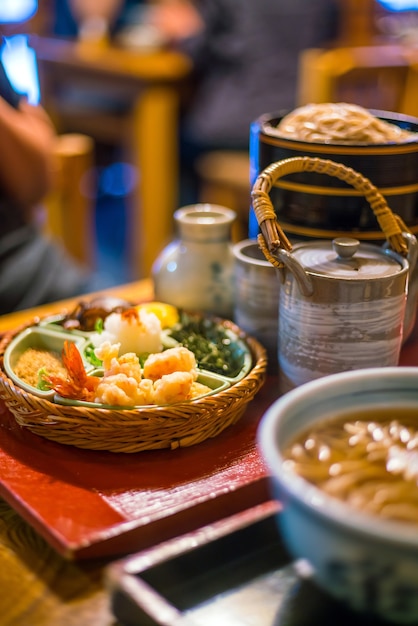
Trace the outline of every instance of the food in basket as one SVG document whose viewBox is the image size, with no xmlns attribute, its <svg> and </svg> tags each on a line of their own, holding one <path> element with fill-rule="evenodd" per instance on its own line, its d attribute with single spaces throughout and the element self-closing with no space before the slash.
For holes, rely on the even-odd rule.
<svg viewBox="0 0 418 626">
<path fill-rule="evenodd" d="M 251 365 L 251 356 L 243 341 L 218 320 L 179 310 L 171 305 L 158 302 L 103 311 L 102 317 L 96 317 L 94 330 L 84 331 L 78 326 L 74 331 L 69 329 L 67 316 L 46 319 L 39 325 L 27 329 L 13 340 L 6 350 L 5 366 L 13 380 L 18 384 L 32 386 L 35 393 L 60 403 L 63 399 L 99 405 L 128 408 L 150 405 L 163 405 L 192 400 L 228 386 L 247 373 Z M 30 380 L 21 366 L 34 349 L 38 358 L 31 363 Z M 57 363 L 50 364 L 53 353 Z M 51 349 L 46 348 L 51 341 Z"/>
<path fill-rule="evenodd" d="M 67 314 L 47 316 L 16 332 L 4 334 L 0 342 L 0 395 L 19 425 L 40 436 L 58 443 L 89 449 L 129 453 L 160 449 L 175 449 L 191 446 L 218 435 L 242 417 L 246 407 L 265 382 L 267 360 L 265 348 L 231 321 L 177 309 L 163 303 L 148 303 L 129 308 L 142 308 L 160 320 L 162 351 L 155 353 L 120 353 L 119 341 L 102 343 L 95 348 L 91 342 L 92 335 L 104 331 L 106 318 L 96 317 L 93 330 L 86 331 L 79 326 L 71 330 L 65 326 Z M 56 377 L 46 374 L 41 377 L 54 385 L 55 389 L 42 390 L 27 384 L 15 374 L 14 368 L 23 351 L 32 347 L 46 348 L 61 353 L 64 348 L 65 363 L 70 365 L 70 375 Z M 136 322 L 143 317 L 130 312 L 126 317 Z M 147 395 L 146 399 L 138 397 L 138 388 Z"/>
<path fill-rule="evenodd" d="M 121 406 L 160 405 L 189 400 L 212 391 L 209 387 L 201 384 L 195 385 L 198 375 L 194 354 L 186 348 L 180 346 L 155 354 L 149 354 L 142 367 L 137 355 L 131 352 L 122 354 L 119 358 L 119 344 L 111 344 L 106 340 L 96 351 L 96 355 L 103 361 L 103 373 L 99 376 L 87 373 L 79 351 L 73 343 L 65 341 L 62 359 L 66 369 L 66 374 L 44 374 L 43 379 L 44 384 L 53 389 L 62 397 L 107 405 Z"/>
<path fill-rule="evenodd" d="M 19 357 L 14 368 L 15 374 L 21 379 L 28 384 L 35 387 L 41 385 L 40 374 L 42 371 L 57 375 L 61 374 L 65 374 L 65 369 L 60 354 L 51 350 L 36 348 L 27 348 Z"/>
<path fill-rule="evenodd" d="M 344 501 L 358 509 L 388 519 L 418 523 L 418 437 L 416 409 L 410 408 L 397 409 L 380 407 L 379 414 L 370 409 L 316 424 L 296 438 L 283 454 L 295 472 L 327 493 Z"/>
<path fill-rule="evenodd" d="M 63 327 L 69 330 L 76 329 L 86 331 L 93 331 L 98 319 L 104 319 L 113 312 L 119 312 L 124 310 L 133 306 L 133 304 L 125 300 L 107 296 L 101 296 L 88 301 L 80 301 L 74 309 L 63 318 L 61 322 Z"/>
<path fill-rule="evenodd" d="M 139 355 L 159 352 L 170 347 L 174 347 L 180 344 L 193 352 L 199 367 L 208 371 L 233 378 L 239 374 L 244 364 L 245 354 L 242 347 L 226 329 L 215 320 L 196 314 L 180 311 L 175 307 L 161 303 L 148 303 L 117 313 L 113 313 L 104 320 L 98 331 L 90 336 L 93 350 L 87 351 L 87 358 L 92 359 L 92 363 L 97 366 L 101 366 L 101 361 L 95 358 L 94 350 L 105 342 L 120 343 L 120 353 L 133 352 Z"/>
<path fill-rule="evenodd" d="M 66 329 L 71 330 L 94 331 L 98 322 L 103 322 L 107 317 L 113 313 L 120 313 L 126 310 L 134 307 L 134 304 L 122 299 L 106 296 L 94 298 L 92 301 L 82 301 L 78 303 L 76 307 L 62 318 L 58 323 Z M 166 303 L 158 302 L 152 302 L 144 303 L 135 307 L 146 311 L 155 313 L 159 319 L 163 328 L 171 325 L 178 321 L 178 313 L 177 308 Z"/>
<path fill-rule="evenodd" d="M 161 337 L 162 324 L 155 313 L 147 311 L 140 307 L 133 307 L 119 313 L 115 312 L 106 317 L 103 323 L 103 328 L 98 332 L 93 333 L 91 337 L 92 344 L 96 348 L 103 344 L 108 342 L 112 344 L 119 343 L 120 355 L 131 351 L 137 354 L 161 352 L 163 348 Z"/>
<path fill-rule="evenodd" d="M 354 144 L 373 144 L 402 143 L 417 138 L 417 134 L 381 119 L 375 116 L 366 109 L 358 105 L 345 103 L 321 103 L 319 104 L 310 104 L 297 108 L 282 118 L 275 129 L 275 133 L 282 137 L 309 142 L 319 143 Z"/>
</svg>

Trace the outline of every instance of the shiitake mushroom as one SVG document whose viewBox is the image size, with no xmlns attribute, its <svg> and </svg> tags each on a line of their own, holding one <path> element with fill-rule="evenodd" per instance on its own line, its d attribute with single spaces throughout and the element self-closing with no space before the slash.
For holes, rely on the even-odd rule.
<svg viewBox="0 0 418 626">
<path fill-rule="evenodd" d="M 70 330 L 94 331 L 98 320 L 104 320 L 109 315 L 114 312 L 121 312 L 133 306 L 131 302 L 119 298 L 108 296 L 99 296 L 89 301 L 80 301 L 72 312 L 66 315 L 62 321 L 63 327 Z"/>
</svg>

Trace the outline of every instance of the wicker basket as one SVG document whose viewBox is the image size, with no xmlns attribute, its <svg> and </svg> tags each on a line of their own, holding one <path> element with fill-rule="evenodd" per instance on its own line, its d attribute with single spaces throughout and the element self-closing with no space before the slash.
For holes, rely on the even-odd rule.
<svg viewBox="0 0 418 626">
<path fill-rule="evenodd" d="M 246 407 L 265 382 L 267 364 L 266 349 L 255 339 L 245 334 L 234 323 L 224 323 L 247 344 L 252 356 L 252 367 L 248 374 L 230 387 L 214 394 L 191 401 L 165 406 L 154 406 L 119 410 L 78 406 L 62 406 L 29 393 L 14 384 L 3 369 L 4 352 L 11 340 L 22 328 L 3 337 L 0 343 L 0 397 L 13 415 L 19 425 L 42 437 L 64 444 L 86 449 L 130 453 L 150 450 L 191 446 L 216 436 L 240 419 Z"/>
<path fill-rule="evenodd" d="M 262 171 L 256 180 L 251 193 L 253 207 L 261 232 L 258 237 L 258 242 L 266 257 L 275 267 L 279 268 L 283 265 L 276 255 L 280 248 L 291 252 L 292 246 L 278 222 L 269 194 L 275 182 L 280 178 L 287 175 L 303 171 L 316 172 L 333 176 L 347 183 L 362 193 L 368 202 L 388 242 L 394 251 L 406 257 L 409 251 L 408 238 L 411 234 L 408 228 L 400 217 L 392 212 L 388 206 L 385 199 L 371 181 L 352 169 L 342 164 L 326 159 L 307 157 L 294 157 L 273 163 Z"/>
</svg>

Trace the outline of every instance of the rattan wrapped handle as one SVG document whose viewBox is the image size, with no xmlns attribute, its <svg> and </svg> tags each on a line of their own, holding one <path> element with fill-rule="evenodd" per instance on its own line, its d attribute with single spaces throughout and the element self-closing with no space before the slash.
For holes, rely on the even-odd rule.
<svg viewBox="0 0 418 626">
<path fill-rule="evenodd" d="M 255 182 L 251 193 L 253 208 L 259 224 L 261 232 L 258 238 L 259 244 L 268 260 L 277 267 L 281 267 L 281 262 L 274 256 L 278 249 L 292 250 L 292 246 L 279 224 L 269 196 L 270 189 L 278 179 L 289 174 L 306 171 L 321 173 L 336 177 L 346 182 L 362 193 L 367 200 L 375 215 L 380 227 L 393 250 L 407 257 L 408 252 L 408 244 L 403 232 L 410 232 L 399 216 L 394 214 L 388 206 L 386 200 L 370 180 L 351 168 L 339 163 L 324 159 L 307 157 L 296 157 L 286 159 L 273 163 L 262 171 Z"/>
</svg>

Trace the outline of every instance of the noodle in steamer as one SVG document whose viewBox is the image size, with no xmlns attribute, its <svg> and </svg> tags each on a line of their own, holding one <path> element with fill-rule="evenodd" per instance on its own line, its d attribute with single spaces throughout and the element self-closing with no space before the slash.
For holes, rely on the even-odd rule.
<svg viewBox="0 0 418 626">
<path fill-rule="evenodd" d="M 360 144 L 373 144 L 402 143 L 418 137 L 416 133 L 405 130 L 393 124 L 377 118 L 364 108 L 355 104 L 339 103 L 324 103 L 322 104 L 311 104 L 300 107 L 283 117 L 275 129 L 275 133 L 283 137 L 317 143 Z"/>
</svg>

